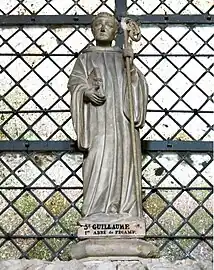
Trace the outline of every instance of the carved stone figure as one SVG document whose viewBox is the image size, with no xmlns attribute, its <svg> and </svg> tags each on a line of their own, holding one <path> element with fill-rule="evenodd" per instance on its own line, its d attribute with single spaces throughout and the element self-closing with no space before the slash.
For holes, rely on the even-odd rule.
<svg viewBox="0 0 214 270">
<path fill-rule="evenodd" d="M 79 222 L 78 237 L 81 241 L 71 246 L 71 257 L 77 259 L 89 257 L 104 257 L 125 260 L 129 257 L 135 258 L 140 257 L 157 257 L 159 253 L 156 247 L 142 239 L 145 235 L 145 224 L 142 214 L 141 181 L 141 148 L 139 130 L 144 125 L 146 114 L 148 91 L 147 83 L 143 75 L 133 63 L 134 56 L 129 39 L 136 41 L 140 38 L 140 30 L 136 23 L 123 17 L 121 25 L 124 30 L 124 49 L 112 46 L 112 42 L 116 37 L 119 25 L 115 17 L 107 13 L 100 13 L 92 20 L 92 31 L 97 45 L 88 48 L 77 59 L 69 80 L 68 87 L 71 93 L 71 110 L 73 122 L 77 135 L 78 147 L 84 152 L 83 173 L 83 204 L 82 211 L 83 217 Z"/>
<path fill-rule="evenodd" d="M 85 221 L 110 221 L 127 220 L 133 217 L 137 218 L 141 218 L 142 214 L 141 201 L 141 196 L 136 196 L 135 182 L 137 181 L 141 187 L 141 151 L 139 129 L 143 127 L 145 121 L 147 104 L 148 90 L 147 84 L 143 75 L 133 63 L 133 51 L 130 45 L 123 50 L 118 47 L 112 47 L 112 42 L 116 37 L 118 30 L 118 23 L 114 16 L 107 13 L 100 13 L 93 19 L 92 26 L 92 32 L 96 41 L 96 46 L 92 46 L 85 50 L 77 59 L 69 80 L 68 87 L 71 93 L 71 110 L 74 127 L 77 134 L 78 146 L 81 150 L 85 151 L 85 155 L 83 165 L 83 188 L 84 200 L 82 210 Z M 130 114 L 127 85 L 125 57 L 129 57 L 131 65 L 131 78 L 132 86 L 135 141 L 136 146 L 138 178 L 134 174 L 131 136 L 130 127 Z"/>
</svg>

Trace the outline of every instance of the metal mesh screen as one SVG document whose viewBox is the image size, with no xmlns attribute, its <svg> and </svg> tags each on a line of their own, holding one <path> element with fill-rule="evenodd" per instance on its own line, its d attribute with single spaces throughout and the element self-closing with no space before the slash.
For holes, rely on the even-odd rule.
<svg viewBox="0 0 214 270">
<path fill-rule="evenodd" d="M 171 0 L 154 0 L 151 2 L 146 1 L 142 0 L 128 0 L 127 3 L 128 9 L 128 13 L 131 14 L 137 14 L 135 15 L 144 14 L 202 14 L 206 13 L 209 14 L 213 14 L 214 12 L 213 2 L 212 1 L 184 0 L 175 1 Z"/>
<path fill-rule="evenodd" d="M 30 28 L 32 27 L 16 28 L 3 30 L 5 36 L 12 31 L 5 43 L 0 50 L 3 70 L 1 76 L 5 87 L 3 88 L 2 113 L 1 121 L 2 127 L 2 139 L 19 139 L 38 140 L 36 139 L 49 140 L 66 139 L 71 138 L 72 125 L 69 107 L 70 105 L 70 95 L 67 90 L 67 81 L 73 65 L 78 54 L 77 50 L 85 48 L 92 39 L 92 35 L 89 30 L 84 29 L 77 27 L 72 27 L 51 29 L 44 27 Z M 79 39 L 79 44 L 73 44 L 75 39 Z M 47 128 L 44 131 L 44 124 Z M 19 44 L 22 39 L 23 43 Z"/>
<path fill-rule="evenodd" d="M 0 204 L 0 236 L 1 240 L 0 249 L 2 255 L 6 251 L 11 255 L 29 258 L 34 256 L 52 260 L 56 257 L 63 259 L 69 259 L 69 246 L 74 239 L 82 201 L 82 185 L 81 172 L 82 156 L 78 154 L 59 153 L 44 154 L 40 153 L 2 154 L 0 160 L 0 169 L 4 179 L 0 183 L 1 187 Z M 143 176 L 142 181 L 143 187 L 142 191 L 144 196 L 143 206 L 147 223 L 147 238 L 156 243 L 160 248 L 162 255 L 180 258 L 187 256 L 204 256 L 200 249 L 211 251 L 212 245 L 211 241 L 212 229 L 212 200 L 211 167 L 213 163 L 212 154 L 192 154 L 188 152 L 176 154 L 168 153 L 151 153 L 143 157 Z M 8 225 L 8 216 L 11 220 Z M 40 248 L 45 251 L 40 253 Z"/>
<path fill-rule="evenodd" d="M 78 26 L 61 28 L 41 27 L 1 28 L 1 42 L 0 55 L 1 69 L 0 78 L 2 83 L 1 90 L 1 133 L 0 138 L 7 140 L 21 139 L 34 140 L 63 140 L 72 138 L 72 124 L 69 110 L 70 102 L 70 95 L 67 90 L 68 77 L 79 52 L 91 43 L 93 44 L 93 38 L 90 30 Z M 150 93 L 146 125 L 142 134 L 143 138 L 152 140 L 167 139 L 207 140 L 213 140 L 213 121 L 212 117 L 213 103 L 213 78 L 214 70 L 213 63 L 214 58 L 212 53 L 214 44 L 213 26 L 201 26 L 193 27 L 172 25 L 170 26 L 151 26 L 142 28 L 143 37 L 139 43 L 134 44 L 136 55 L 135 63 L 144 73 L 150 86 Z M 79 40 L 78 44 L 72 40 Z"/>
<path fill-rule="evenodd" d="M 15 0 L 7 1 L 3 0 L 3 5 L 2 3 L 0 11 L 2 14 L 13 15 L 27 15 L 31 14 L 42 15 L 57 15 L 61 14 L 70 15 L 76 14 L 80 15 L 87 14 L 95 14 L 102 11 L 113 13 L 115 9 L 115 0 L 94 0 L 89 6 L 86 0 L 64 0 L 63 3 L 59 3 L 59 1 L 55 0 L 39 0 L 35 1 L 31 0 Z"/>
<path fill-rule="evenodd" d="M 13 0 L 9 1 L 3 0 L 1 6 L 0 12 L 3 14 L 13 15 L 17 14 L 18 15 L 26 14 L 50 15 L 67 14 L 65 15 L 74 14 L 94 14 L 102 10 L 113 12 L 115 8 L 115 4 L 113 0 L 97 0 L 90 4 L 90 6 L 87 5 L 87 1 L 83 0 L 77 0 L 73 1 L 65 0 L 63 1 L 63 5 L 59 5 L 58 1 L 54 0 L 41 0 L 37 1 L 27 0 Z M 181 0 L 177 1 L 167 0 L 153 0 L 152 3 L 144 0 L 127 0 L 127 9 L 129 14 L 136 14 L 134 15 L 143 14 L 195 14 L 214 13 L 213 2 L 209 0 L 204 1 L 200 0 Z"/>
<path fill-rule="evenodd" d="M 82 17 L 104 11 L 115 13 L 120 17 L 126 13 L 133 15 L 142 25 L 142 37 L 140 42 L 133 44 L 135 53 L 135 63 L 145 75 L 148 82 L 150 91 L 146 124 L 141 134 L 142 140 L 181 141 L 213 141 L 213 94 L 214 58 L 213 54 L 214 40 L 212 17 L 214 10 L 212 1 L 189 1 L 185 0 L 173 1 L 168 0 L 156 1 L 127 0 L 127 9 L 124 1 L 94 1 L 89 5 L 84 0 L 59 2 L 54 0 L 13 0 L 1 2 L 0 14 L 12 20 L 14 15 L 34 15 L 30 18 L 32 26 L 28 26 L 23 23 L 8 27 L 9 23 L 0 28 L 0 141 L 14 143 L 9 152 L 5 152 L 4 145 L 0 145 L 0 258 L 38 258 L 50 260 L 57 258 L 64 260 L 70 259 L 69 247 L 76 239 L 76 223 L 79 217 L 82 200 L 82 178 L 81 174 L 82 156 L 76 152 L 60 149 L 56 152 L 45 152 L 41 146 L 37 148 L 37 152 L 29 150 L 30 141 L 63 141 L 75 139 L 70 113 L 70 95 L 67 90 L 67 82 L 76 58 L 88 44 L 95 44 L 88 25 L 80 22 Z M 170 258 L 199 257 L 211 259 L 212 254 L 212 192 L 213 162 L 212 149 L 200 153 L 181 150 L 177 152 L 151 151 L 145 148 L 142 163 L 143 206 L 147 223 L 147 239 L 160 246 L 161 254 Z M 48 15 L 77 15 L 69 26 L 45 23 L 37 25 L 38 15 L 46 15 L 47 22 L 54 19 Z M 182 14 L 197 14 L 206 15 L 206 25 L 201 25 L 194 18 L 191 24 L 182 23 Z M 163 14 L 164 23 L 153 23 L 156 14 Z M 15 153 L 15 145 L 23 141 L 23 149 Z M 167 14 L 178 15 L 172 25 Z M 143 23 L 141 15 L 148 15 L 147 24 Z"/>
</svg>

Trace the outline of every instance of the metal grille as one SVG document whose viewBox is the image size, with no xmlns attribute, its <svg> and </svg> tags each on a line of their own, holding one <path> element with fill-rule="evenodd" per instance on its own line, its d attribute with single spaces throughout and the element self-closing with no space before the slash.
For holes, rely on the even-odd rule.
<svg viewBox="0 0 214 270">
<path fill-rule="evenodd" d="M 0 226 L 1 250 L 6 250 L 16 256 L 27 257 L 38 257 L 52 260 L 56 257 L 63 259 L 69 259 L 69 246 L 75 239 L 76 222 L 80 216 L 80 208 L 82 201 L 82 184 L 81 173 L 82 155 L 63 152 L 46 154 L 25 152 L 21 154 L 15 153 L 2 154 L 0 159 L 1 173 L 4 179 L 1 183 L 0 210 L 1 219 Z M 143 159 L 143 191 L 144 195 L 143 204 L 147 225 L 147 239 L 156 243 L 160 248 L 164 256 L 176 256 L 180 258 L 187 256 L 199 256 L 202 248 L 206 251 L 211 251 L 212 245 L 212 216 L 211 212 L 212 202 L 212 185 L 209 179 L 212 162 L 212 154 L 195 154 L 188 152 L 181 152 L 176 155 L 172 153 L 151 152 Z M 198 164 L 193 164 L 193 159 L 198 159 Z M 152 174 L 156 175 L 153 181 L 151 181 Z M 11 220 L 8 225 L 8 216 Z M 42 252 L 38 253 L 41 247 Z"/>
<path fill-rule="evenodd" d="M 82 186 L 81 171 L 82 157 L 77 151 L 74 141 L 75 137 L 70 116 L 70 96 L 67 90 L 68 77 L 79 53 L 90 44 L 95 44 L 89 28 L 91 15 L 103 11 L 115 13 L 119 20 L 126 12 L 142 24 L 142 40 L 134 45 L 135 53 L 135 63 L 145 75 L 149 84 L 150 92 L 146 125 L 141 133 L 144 143 L 142 144 L 143 158 L 142 166 L 143 170 L 142 180 L 144 197 L 143 204 L 147 225 L 147 239 L 156 243 L 160 248 L 162 255 L 179 258 L 204 256 L 212 253 L 212 187 L 211 183 L 213 162 L 212 151 L 213 131 L 213 89 L 214 61 L 213 6 L 211 1 L 193 1 L 181 0 L 175 5 L 174 1 L 126 1 L 110 1 L 93 1 L 90 7 L 83 1 L 64 1 L 60 7 L 55 0 L 46 0 L 2 1 L 0 13 L 0 66 L 0 152 L 0 253 L 3 258 L 16 257 L 52 259 L 58 258 L 62 260 L 69 259 L 69 247 L 76 239 L 76 223 L 79 217 L 82 200 Z M 122 45 L 122 34 L 116 44 Z M 74 41 L 79 40 L 78 46 Z"/>
<path fill-rule="evenodd" d="M 208 0 L 209 1 L 187 0 L 180 0 L 176 2 L 172 0 L 153 0 L 152 3 L 142 0 L 128 0 L 127 3 L 128 9 L 128 13 L 131 14 L 137 14 L 135 15 L 144 14 L 213 14 L 214 12 L 213 2 Z"/>
<path fill-rule="evenodd" d="M 0 50 L 1 68 L 0 78 L 2 82 L 1 99 L 1 139 L 12 140 L 17 139 L 44 140 L 71 139 L 72 126 L 69 109 L 70 103 L 70 96 L 67 90 L 67 80 L 79 51 L 85 48 L 90 43 L 94 43 L 90 30 L 77 26 L 63 28 L 41 27 L 34 28 L 28 27 L 2 29 L 2 45 Z M 179 139 L 186 136 L 189 140 L 213 140 L 213 122 L 212 118 L 213 102 L 213 49 L 214 43 L 213 28 L 209 26 L 179 26 L 156 26 L 142 27 L 143 36 L 141 41 L 135 44 L 136 54 L 135 63 L 145 74 L 150 86 L 150 96 L 148 108 L 147 122 L 142 134 L 144 139 L 156 140 L 163 139 Z M 47 127 L 45 133 L 40 130 L 43 125 Z M 74 44 L 73 40 L 79 40 L 79 44 Z M 193 46 L 191 40 L 195 42 Z"/>
<path fill-rule="evenodd" d="M 65 0 L 61 4 L 56 0 L 41 0 L 37 1 L 27 0 L 14 0 L 10 1 L 3 1 L 3 3 L 0 10 L 1 14 L 14 15 L 29 15 L 33 14 L 38 15 L 58 15 L 62 14 L 69 15 L 82 14 L 80 15 L 87 14 L 95 14 L 101 11 L 111 12 L 114 13 L 115 5 L 114 1 L 110 0 L 104 0 L 94 1 L 91 5 L 87 5 L 87 1 L 83 0 L 75 0 L 71 1 Z"/>
</svg>

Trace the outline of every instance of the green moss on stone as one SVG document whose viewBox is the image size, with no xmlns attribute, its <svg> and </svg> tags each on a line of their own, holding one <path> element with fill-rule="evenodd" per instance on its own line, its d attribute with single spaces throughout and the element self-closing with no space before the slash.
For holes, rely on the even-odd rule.
<svg viewBox="0 0 214 270">
<path fill-rule="evenodd" d="M 34 197 L 28 193 L 24 193 L 19 199 L 15 201 L 14 205 L 19 212 L 25 217 L 26 217 L 33 212 L 38 205 L 38 203 Z"/>
<path fill-rule="evenodd" d="M 78 228 L 77 224 L 81 217 L 81 216 L 77 210 L 73 209 L 69 210 L 60 220 L 60 222 L 63 226 L 68 232 L 73 234 L 76 233 L 76 232 Z"/>
<path fill-rule="evenodd" d="M 50 250 L 42 241 L 38 241 L 38 242 L 28 253 L 29 258 L 32 259 L 34 258 L 44 260 L 49 260 L 51 259 L 51 255 L 52 255 Z"/>
<path fill-rule="evenodd" d="M 165 202 L 161 197 L 156 194 L 152 194 L 154 195 L 149 196 L 143 204 L 143 208 L 149 212 L 153 217 L 157 217 L 160 212 L 166 207 L 166 203 Z"/>
<path fill-rule="evenodd" d="M 6 135 L 1 131 L 0 132 L 0 140 L 7 140 L 8 139 Z"/>
<path fill-rule="evenodd" d="M 55 216 L 59 216 L 61 214 L 69 207 L 69 203 L 65 197 L 60 192 L 56 192 L 45 204 L 45 205 L 50 212 Z"/>
</svg>

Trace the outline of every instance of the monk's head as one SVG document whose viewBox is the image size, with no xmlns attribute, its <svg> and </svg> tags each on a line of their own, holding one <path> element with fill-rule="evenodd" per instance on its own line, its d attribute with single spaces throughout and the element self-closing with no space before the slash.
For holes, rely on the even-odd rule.
<svg viewBox="0 0 214 270">
<path fill-rule="evenodd" d="M 109 13 L 103 12 L 101 13 L 100 13 L 93 18 L 91 28 L 92 28 L 92 32 L 96 41 L 99 43 L 106 42 L 112 42 L 115 38 L 118 31 L 119 24 L 115 17 Z"/>
</svg>

